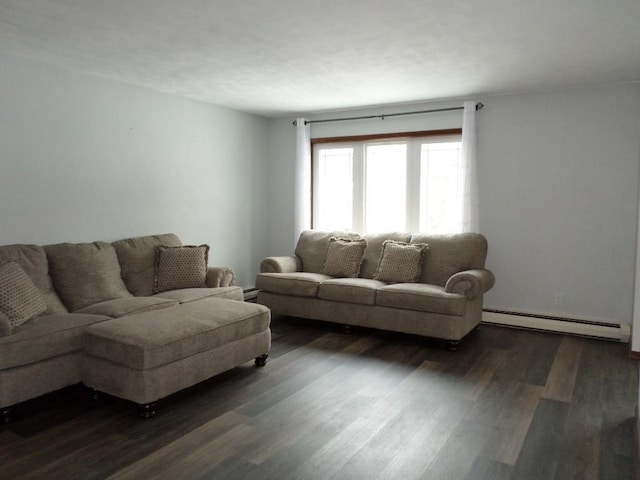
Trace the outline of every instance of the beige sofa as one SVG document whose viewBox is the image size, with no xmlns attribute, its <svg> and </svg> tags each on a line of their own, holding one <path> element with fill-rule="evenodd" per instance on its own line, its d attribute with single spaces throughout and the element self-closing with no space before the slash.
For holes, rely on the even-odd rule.
<svg viewBox="0 0 640 480">
<path fill-rule="evenodd" d="M 95 389 L 140 403 L 144 417 L 154 414 L 153 402 L 170 394 L 253 359 L 263 366 L 270 347 L 270 311 L 262 306 L 243 302 L 243 289 L 234 285 L 234 273 L 230 268 L 207 267 L 207 250 L 182 246 L 179 238 L 172 233 L 121 240 L 111 244 L 103 242 L 49 245 L 44 247 L 33 245 L 0 245 L 0 406 L 3 421 L 10 420 L 10 407 L 31 398 L 80 382 Z M 168 252 L 165 263 L 158 263 L 161 246 Z M 160 281 L 166 282 L 160 293 L 155 293 Z M 191 269 L 192 257 L 197 257 L 197 268 Z M 157 275 L 159 267 L 163 269 L 161 279 Z"/>
<path fill-rule="evenodd" d="M 261 273 L 257 275 L 258 303 L 269 307 L 274 314 L 285 315 L 445 339 L 451 349 L 455 349 L 460 341 L 481 322 L 483 296 L 494 284 L 494 275 L 484 267 L 487 250 L 487 240 L 481 234 L 471 233 L 440 236 L 417 233 L 389 233 L 363 236 L 365 247 L 356 277 L 338 278 L 327 273 L 328 259 L 327 254 L 331 238 L 360 238 L 356 235 L 343 232 L 325 232 L 309 230 L 301 234 L 293 256 L 265 258 L 261 264 Z M 398 248 L 416 249 L 410 245 L 425 245 L 421 255 L 411 257 L 411 262 L 419 258 L 414 281 L 398 283 L 380 280 L 381 254 L 387 239 Z M 384 263 L 385 269 L 401 267 Z M 387 256 L 385 262 L 394 260 L 394 256 Z M 403 269 L 413 265 L 402 265 Z"/>
</svg>

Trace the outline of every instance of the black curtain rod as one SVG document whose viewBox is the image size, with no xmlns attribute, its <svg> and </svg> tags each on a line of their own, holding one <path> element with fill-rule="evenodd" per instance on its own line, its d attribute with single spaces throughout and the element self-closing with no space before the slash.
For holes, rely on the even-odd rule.
<svg viewBox="0 0 640 480">
<path fill-rule="evenodd" d="M 335 122 L 368 119 L 379 119 L 383 120 L 388 117 L 392 117 L 408 115 L 421 114 L 463 110 L 465 106 L 460 106 L 458 107 L 454 107 L 408 112 L 385 114 L 372 115 L 366 116 L 348 117 L 317 120 L 305 120 L 305 125 L 316 123 Z M 480 102 L 476 104 L 476 112 L 485 106 Z M 292 122 L 293 126 L 297 126 L 297 120 Z"/>
</svg>

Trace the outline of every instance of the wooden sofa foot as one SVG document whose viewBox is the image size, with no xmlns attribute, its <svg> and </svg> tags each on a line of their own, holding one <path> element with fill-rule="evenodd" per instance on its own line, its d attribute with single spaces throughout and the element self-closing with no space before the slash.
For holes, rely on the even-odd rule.
<svg viewBox="0 0 640 480">
<path fill-rule="evenodd" d="M 12 412 L 11 408 L 2 408 L 0 411 L 0 423 L 5 424 L 9 424 L 12 420 Z"/>
<path fill-rule="evenodd" d="M 93 401 L 97 401 L 101 399 L 101 395 L 100 392 L 96 389 L 91 389 L 91 398 Z"/>
<path fill-rule="evenodd" d="M 450 351 L 456 351 L 459 349 L 460 341 L 458 340 L 451 340 L 447 341 L 447 349 Z"/>
<path fill-rule="evenodd" d="M 266 353 L 262 355 L 259 355 L 261 356 L 255 358 L 255 365 L 259 367 L 261 367 L 265 366 L 267 362 L 268 354 Z"/>
<path fill-rule="evenodd" d="M 156 404 L 154 403 L 148 403 L 146 404 L 139 404 L 138 406 L 139 416 L 146 419 L 153 417 L 156 413 Z"/>
</svg>

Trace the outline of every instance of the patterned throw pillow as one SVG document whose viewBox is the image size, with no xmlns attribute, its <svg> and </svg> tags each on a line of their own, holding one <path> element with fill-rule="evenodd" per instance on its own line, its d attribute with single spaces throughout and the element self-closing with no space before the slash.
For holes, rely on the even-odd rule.
<svg viewBox="0 0 640 480">
<path fill-rule="evenodd" d="M 351 239 L 330 237 L 323 272 L 323 273 L 334 277 L 357 277 L 359 272 L 362 258 L 367 244 L 365 239 Z"/>
<path fill-rule="evenodd" d="M 385 282 L 392 283 L 414 283 L 419 281 L 422 272 L 423 254 L 428 248 L 428 245 L 419 243 L 414 244 L 390 240 L 386 240 L 383 244 L 382 251 L 374 279 Z"/>
<path fill-rule="evenodd" d="M 44 299 L 40 292 L 19 264 L 15 261 L 10 261 L 0 266 L 0 310 L 7 318 L 12 330 L 34 317 L 46 311 L 47 307 Z"/>
<path fill-rule="evenodd" d="M 201 245 L 199 246 L 190 246 L 170 247 L 158 246 L 156 252 L 156 264 L 154 284 L 154 293 L 159 293 L 164 291 L 189 288 L 206 288 L 209 245 Z"/>
</svg>

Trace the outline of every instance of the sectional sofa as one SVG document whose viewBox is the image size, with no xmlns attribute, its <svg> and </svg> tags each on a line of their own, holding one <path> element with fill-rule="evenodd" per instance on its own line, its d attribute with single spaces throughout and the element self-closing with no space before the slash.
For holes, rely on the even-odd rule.
<svg viewBox="0 0 640 480">
<path fill-rule="evenodd" d="M 80 382 L 97 391 L 104 392 L 139 403 L 142 416 L 154 415 L 154 401 L 253 359 L 257 365 L 264 365 L 270 348 L 270 313 L 267 307 L 244 302 L 242 289 L 234 285 L 234 273 L 230 268 L 208 267 L 208 246 L 184 246 L 175 234 L 164 234 L 120 240 L 115 242 L 69 243 L 44 246 L 28 245 L 0 245 L 0 406 L 3 421 L 9 421 L 12 406 L 29 399 Z"/>
<path fill-rule="evenodd" d="M 265 258 L 261 264 L 261 273 L 257 275 L 258 302 L 270 308 L 273 314 L 277 314 L 433 337 L 446 340 L 450 349 L 456 349 L 459 342 L 481 322 L 483 296 L 494 284 L 494 275 L 484 267 L 487 251 L 487 239 L 480 234 L 430 235 L 418 233 L 390 233 L 361 236 L 346 232 L 328 232 L 309 230 L 301 233 L 295 251 L 295 255 Z"/>
</svg>

